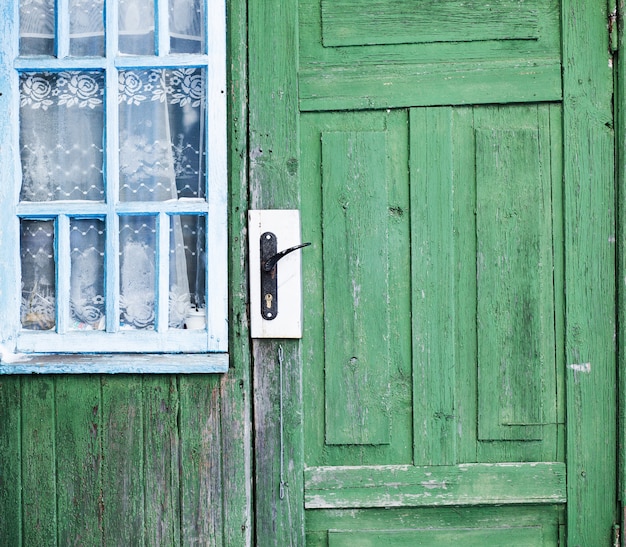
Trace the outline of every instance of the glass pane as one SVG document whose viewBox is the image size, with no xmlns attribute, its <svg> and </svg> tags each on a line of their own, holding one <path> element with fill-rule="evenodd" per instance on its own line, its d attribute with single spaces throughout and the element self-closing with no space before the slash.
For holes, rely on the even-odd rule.
<svg viewBox="0 0 626 547">
<path fill-rule="evenodd" d="M 70 55 L 77 56 L 104 56 L 104 0 L 70 0 Z"/>
<path fill-rule="evenodd" d="M 170 222 L 170 299 L 169 326 L 175 328 L 202 329 L 206 328 L 206 244 L 206 217 L 201 215 L 173 215 Z"/>
<path fill-rule="evenodd" d="M 20 220 L 20 254 L 21 258 L 22 282 L 21 321 L 23 328 L 31 330 L 47 330 L 55 328 L 55 311 L 56 273 L 54 251 L 54 220 Z"/>
<path fill-rule="evenodd" d="M 172 53 L 203 53 L 205 48 L 203 43 L 204 27 L 203 22 L 204 18 L 203 9 L 204 2 L 201 0 L 169 0 L 170 49 Z"/>
<path fill-rule="evenodd" d="M 122 329 L 143 329 L 154 328 L 155 323 L 156 279 L 156 218 L 149 216 L 120 216 L 120 324 Z"/>
<path fill-rule="evenodd" d="M 105 222 L 100 219 L 71 219 L 70 224 L 71 266 L 70 290 L 71 330 L 105 330 L 105 297 L 104 276 Z"/>
<path fill-rule="evenodd" d="M 54 47 L 55 9 L 55 0 L 21 0 L 19 5 L 20 29 L 20 53 L 23 55 L 54 55 Z"/>
<path fill-rule="evenodd" d="M 20 199 L 26 201 L 78 200 L 104 200 L 103 165 L 103 111 L 104 77 L 102 72 L 70 72 L 42 73 L 21 73 L 20 78 L 20 145 L 22 165 L 22 185 Z"/>
<path fill-rule="evenodd" d="M 181 68 L 177 69 L 133 70 L 119 72 L 120 126 L 120 201 L 161 201 L 182 198 L 203 198 L 205 194 L 205 99 L 205 76 L 203 68 Z"/>
<path fill-rule="evenodd" d="M 145 55 L 155 55 L 155 38 L 154 31 L 155 27 L 154 4 L 154 0 L 119 0 L 119 51 L 124 54 Z"/>
</svg>

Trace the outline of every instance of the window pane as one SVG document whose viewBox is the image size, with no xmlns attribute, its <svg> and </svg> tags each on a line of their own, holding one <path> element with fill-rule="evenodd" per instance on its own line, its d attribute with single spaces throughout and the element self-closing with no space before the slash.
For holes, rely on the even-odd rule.
<svg viewBox="0 0 626 547">
<path fill-rule="evenodd" d="M 20 53 L 23 55 L 54 55 L 55 0 L 21 0 L 19 12 L 20 22 Z"/>
<path fill-rule="evenodd" d="M 120 123 L 120 201 L 161 201 L 181 198 L 204 197 L 205 164 L 204 145 L 205 141 L 204 104 L 205 77 L 204 70 L 196 68 L 179 68 L 181 69 L 133 70 L 120 72 L 119 79 Z"/>
<path fill-rule="evenodd" d="M 204 53 L 203 34 L 203 8 L 204 2 L 201 0 L 169 0 L 169 17 L 170 39 L 170 48 L 172 53 Z"/>
<path fill-rule="evenodd" d="M 54 251 L 54 220 L 27 220 L 23 219 L 20 223 L 20 247 L 22 278 L 21 322 L 23 328 L 33 330 L 48 330 L 55 327 L 55 311 L 56 275 Z"/>
<path fill-rule="evenodd" d="M 20 199 L 24 201 L 77 200 L 104 200 L 103 167 L 103 110 L 104 78 L 102 72 L 73 72 L 54 73 L 21 73 L 20 78 L 20 142 L 23 178 Z"/>
<path fill-rule="evenodd" d="M 70 54 L 74 56 L 104 56 L 104 0 L 70 0 Z"/>
<path fill-rule="evenodd" d="M 104 221 L 100 219 L 71 219 L 70 224 L 71 266 L 70 290 L 71 330 L 103 330 L 105 326 L 105 315 L 104 258 L 105 240 Z"/>
<path fill-rule="evenodd" d="M 173 215 L 170 222 L 170 303 L 169 326 L 175 328 L 202 329 L 206 328 L 205 304 L 206 300 L 206 217 L 202 215 Z"/>
<path fill-rule="evenodd" d="M 124 54 L 145 55 L 155 55 L 154 16 L 154 0 L 120 0 L 119 5 L 119 51 Z"/>
<path fill-rule="evenodd" d="M 139 329 L 154 328 L 155 320 L 156 282 L 156 218 L 149 216 L 133 216 L 125 215 L 120 217 L 120 323 L 122 329 Z"/>
</svg>

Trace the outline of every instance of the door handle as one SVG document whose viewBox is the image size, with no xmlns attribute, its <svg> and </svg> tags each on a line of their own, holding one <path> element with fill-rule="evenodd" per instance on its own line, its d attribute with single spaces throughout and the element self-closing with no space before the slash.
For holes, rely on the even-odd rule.
<svg viewBox="0 0 626 547">
<path fill-rule="evenodd" d="M 261 314 L 265 320 L 274 320 L 278 313 L 278 270 L 277 265 L 280 260 L 292 252 L 312 244 L 309 242 L 290 247 L 281 251 L 277 251 L 277 236 L 272 232 L 264 232 L 260 238 L 261 295 L 261 300 L 260 304 Z"/>
</svg>

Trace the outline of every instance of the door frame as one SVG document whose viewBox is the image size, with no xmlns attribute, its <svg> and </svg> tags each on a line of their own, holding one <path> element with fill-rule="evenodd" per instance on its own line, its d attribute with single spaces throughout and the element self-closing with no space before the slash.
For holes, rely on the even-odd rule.
<svg viewBox="0 0 626 547">
<path fill-rule="evenodd" d="M 614 182 L 615 141 L 613 133 L 613 70 L 608 54 L 608 9 L 605 0 L 562 0 L 562 20 L 564 173 L 565 303 L 566 314 L 565 337 L 568 492 L 567 519 L 567 545 L 609 545 L 617 517 L 616 505 L 617 441 L 617 359 L 614 339 L 617 313 L 615 221 L 616 186 Z M 300 208 L 298 80 L 298 4 L 296 0 L 248 0 L 249 126 L 249 208 Z M 265 545 L 305 545 L 303 489 L 303 443 L 302 356 L 300 342 L 281 340 L 252 340 L 251 345 L 253 379 L 255 520 L 257 543 Z M 624 108 L 624 68 L 620 66 L 619 108 L 620 123 Z M 626 169 L 621 162 L 619 168 L 620 205 L 626 192 Z M 619 276 L 623 280 L 626 270 L 625 252 L 620 248 Z M 619 308 L 622 321 L 625 299 L 619 290 Z M 620 242 L 624 241 L 624 223 L 620 207 Z M 620 375 L 622 393 L 626 393 L 625 374 Z M 626 419 L 621 422 L 622 438 L 626 438 Z M 619 150 L 624 151 L 625 138 L 619 137 Z M 607 215 L 596 214 L 608 204 Z M 620 348 L 625 335 L 619 331 Z M 622 479 L 620 493 L 626 490 Z"/>
</svg>

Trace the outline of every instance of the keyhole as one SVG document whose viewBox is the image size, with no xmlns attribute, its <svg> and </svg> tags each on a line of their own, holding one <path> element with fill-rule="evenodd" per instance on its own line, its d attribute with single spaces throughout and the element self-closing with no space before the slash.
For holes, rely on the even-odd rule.
<svg viewBox="0 0 626 547">
<path fill-rule="evenodd" d="M 266 307 L 267 309 L 271 309 L 272 305 L 273 296 L 269 293 L 265 295 L 265 299 Z"/>
</svg>

